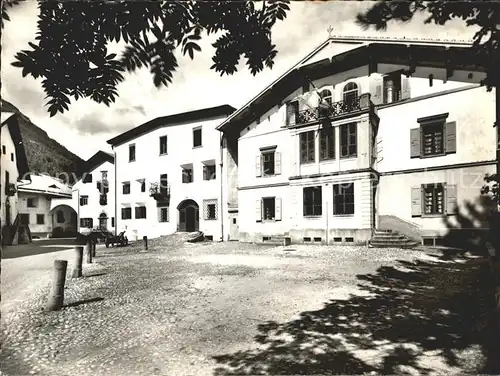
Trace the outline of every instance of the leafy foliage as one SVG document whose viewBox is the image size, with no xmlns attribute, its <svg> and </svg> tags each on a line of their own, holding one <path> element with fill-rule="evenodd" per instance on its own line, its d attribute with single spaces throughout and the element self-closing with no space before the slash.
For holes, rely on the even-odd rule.
<svg viewBox="0 0 500 376">
<path fill-rule="evenodd" d="M 500 187 L 497 174 L 486 174 L 484 179 L 486 184 L 482 187 L 481 192 L 481 194 L 490 196 L 497 204 L 498 205 L 500 205 Z"/>
<path fill-rule="evenodd" d="M 202 32 L 220 34 L 213 45 L 215 51 L 211 68 L 222 75 L 235 73 L 242 55 L 245 59 L 249 70 L 254 75 L 266 68 L 272 68 L 277 51 L 271 39 L 271 30 L 277 21 L 285 19 L 289 1 L 281 0 L 260 1 L 258 9 L 254 2 L 212 1 L 188 1 L 178 2 L 153 0 L 149 1 L 126 0 L 78 1 L 38 1 L 39 12 L 36 40 L 37 44 L 29 43 L 30 48 L 16 53 L 13 65 L 22 69 L 23 76 L 30 75 L 36 78 L 42 78 L 42 85 L 48 100 L 48 109 L 51 116 L 69 109 L 70 99 L 90 98 L 96 102 L 110 105 L 118 96 L 117 85 L 124 80 L 123 71 L 133 72 L 142 68 L 149 68 L 156 87 L 167 86 L 172 82 L 174 73 L 179 66 L 174 52 L 179 48 L 192 59 L 201 49 L 197 42 L 202 38 Z M 119 57 L 108 53 L 109 43 L 122 41 L 127 43 Z M 2 20 L 9 20 L 6 8 L 18 2 L 6 0 L 2 4 Z"/>
<path fill-rule="evenodd" d="M 486 62 L 487 76 L 484 84 L 490 89 L 499 85 L 500 77 L 499 71 L 500 63 L 500 2 L 482 1 L 478 0 L 472 1 L 451 1 L 447 0 L 429 1 L 419 0 L 415 1 L 380 1 L 374 4 L 368 11 L 357 15 L 357 23 L 365 28 L 372 26 L 377 30 L 385 30 L 389 21 L 394 20 L 404 22 L 410 21 L 416 13 L 427 13 L 428 17 L 423 21 L 427 24 L 432 23 L 443 25 L 453 19 L 461 19 L 469 26 L 479 27 L 479 31 L 473 37 L 473 48 L 481 62 Z"/>
</svg>

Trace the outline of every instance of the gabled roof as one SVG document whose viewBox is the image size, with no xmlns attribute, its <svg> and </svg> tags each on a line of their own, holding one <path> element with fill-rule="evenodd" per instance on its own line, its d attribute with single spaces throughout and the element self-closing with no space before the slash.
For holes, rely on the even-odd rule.
<svg viewBox="0 0 500 376">
<path fill-rule="evenodd" d="M 17 119 L 17 115 L 15 113 L 7 112 L 1 112 L 1 127 L 7 126 L 15 147 L 16 157 L 16 163 L 18 171 L 20 177 L 28 173 L 29 171 L 26 154 L 22 137 Z"/>
<path fill-rule="evenodd" d="M 85 168 L 86 172 L 90 172 L 105 162 L 110 162 L 108 163 L 114 164 L 114 156 L 107 152 L 101 150 L 97 152 L 85 162 Z"/>
<path fill-rule="evenodd" d="M 378 63 L 425 66 L 438 68 L 461 69 L 484 72 L 485 66 L 478 63 L 470 42 L 442 40 L 419 40 L 367 38 L 349 37 L 331 37 L 315 49 L 256 96 L 226 119 L 216 128 L 220 131 L 226 132 L 232 129 L 239 131 L 274 106 L 278 104 L 287 96 L 307 82 L 352 69 L 363 66 L 370 66 L 370 73 L 376 72 Z M 314 59 L 326 47 L 333 42 L 354 44 L 353 48 L 348 50 L 320 60 Z"/>
<path fill-rule="evenodd" d="M 65 184 L 59 179 L 50 176 L 45 174 L 33 173 L 29 175 L 31 181 L 24 184 L 18 186 L 19 192 L 39 194 L 43 194 L 52 196 L 57 197 L 72 197 L 72 191 L 71 187 Z"/>
<path fill-rule="evenodd" d="M 117 146 L 144 134 L 159 128 L 186 122 L 192 122 L 205 119 L 230 115 L 236 110 L 228 104 L 224 105 L 175 114 L 154 119 L 121 134 L 107 141 L 107 143 L 113 146 Z"/>
</svg>

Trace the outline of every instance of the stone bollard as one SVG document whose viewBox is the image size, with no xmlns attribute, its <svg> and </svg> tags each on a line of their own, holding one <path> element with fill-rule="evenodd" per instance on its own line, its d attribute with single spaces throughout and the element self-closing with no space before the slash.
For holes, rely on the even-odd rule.
<svg viewBox="0 0 500 376">
<path fill-rule="evenodd" d="M 143 236 L 144 247 L 146 251 L 147 249 L 148 251 L 148 240 L 147 236 Z"/>
<path fill-rule="evenodd" d="M 75 249 L 76 257 L 76 261 L 74 269 L 72 274 L 72 278 L 78 278 L 82 277 L 82 271 L 83 251 L 84 247 L 82 246 L 76 246 Z"/>
<path fill-rule="evenodd" d="M 48 300 L 46 308 L 49 311 L 54 311 L 59 310 L 62 308 L 64 300 L 64 287 L 66 279 L 66 273 L 67 269 L 68 261 L 64 260 L 54 260 L 54 277 L 52 286 L 50 294 Z"/>
<path fill-rule="evenodd" d="M 86 261 L 87 264 L 91 264 L 92 262 L 92 241 L 93 240 L 89 239 L 85 247 Z"/>
</svg>

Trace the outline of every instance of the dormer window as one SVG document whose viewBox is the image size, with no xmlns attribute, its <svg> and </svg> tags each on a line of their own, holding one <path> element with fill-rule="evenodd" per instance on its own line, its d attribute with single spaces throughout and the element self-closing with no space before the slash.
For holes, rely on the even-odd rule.
<svg viewBox="0 0 500 376">
<path fill-rule="evenodd" d="M 351 103 L 355 101 L 357 99 L 358 95 L 358 85 L 354 82 L 349 82 L 344 86 L 343 93 L 343 101 L 347 103 Z"/>
</svg>

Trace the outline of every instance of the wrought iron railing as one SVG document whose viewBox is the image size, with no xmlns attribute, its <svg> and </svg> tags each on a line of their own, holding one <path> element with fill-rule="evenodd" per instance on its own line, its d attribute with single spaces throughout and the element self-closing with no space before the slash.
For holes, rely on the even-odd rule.
<svg viewBox="0 0 500 376">
<path fill-rule="evenodd" d="M 149 193 L 151 198 L 152 197 L 158 201 L 164 202 L 168 202 L 170 198 L 170 187 L 161 183 L 155 182 L 152 183 L 150 183 Z"/>
<path fill-rule="evenodd" d="M 325 118 L 333 118 L 355 112 L 359 111 L 367 106 L 369 102 L 365 100 L 365 94 L 354 98 L 350 100 L 335 102 L 329 105 L 323 105 L 316 107 L 310 108 L 297 112 L 295 118 L 295 123 L 290 124 L 288 125 L 299 124 L 304 124 L 319 121 Z"/>
</svg>

